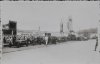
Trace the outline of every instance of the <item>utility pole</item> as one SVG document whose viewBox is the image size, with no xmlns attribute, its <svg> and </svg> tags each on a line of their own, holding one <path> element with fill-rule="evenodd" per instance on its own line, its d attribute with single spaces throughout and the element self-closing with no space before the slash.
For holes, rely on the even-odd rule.
<svg viewBox="0 0 100 64">
<path fill-rule="evenodd" d="M 60 33 L 62 37 L 64 33 L 63 30 L 63 23 L 61 18 L 60 29 Z"/>
</svg>

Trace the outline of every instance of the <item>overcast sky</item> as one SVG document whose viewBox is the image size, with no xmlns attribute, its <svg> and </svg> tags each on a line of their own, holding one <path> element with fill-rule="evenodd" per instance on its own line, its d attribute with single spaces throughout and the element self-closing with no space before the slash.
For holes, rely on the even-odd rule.
<svg viewBox="0 0 100 64">
<path fill-rule="evenodd" d="M 93 28 L 97 27 L 99 18 L 100 17 L 99 14 L 100 10 L 99 9 L 99 3 L 97 2 L 2 2 L 1 7 L 1 16 L 3 24 L 8 23 L 9 20 L 16 21 L 17 21 L 18 27 L 17 25 L 17 29 L 24 30 L 37 30 L 39 26 L 42 31 L 46 31 L 59 32 L 60 30 L 60 26 L 61 18 L 64 23 L 67 23 L 69 15 L 70 17 L 71 15 L 73 22 L 73 29 L 76 31 L 89 28 Z"/>
</svg>

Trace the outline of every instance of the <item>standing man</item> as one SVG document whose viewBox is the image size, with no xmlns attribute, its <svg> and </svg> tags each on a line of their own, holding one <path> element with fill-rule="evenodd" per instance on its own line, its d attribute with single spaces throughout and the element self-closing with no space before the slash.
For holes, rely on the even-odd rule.
<svg viewBox="0 0 100 64">
<path fill-rule="evenodd" d="M 48 43 L 48 36 L 46 34 L 45 38 L 46 46 Z"/>
<path fill-rule="evenodd" d="M 98 46 L 98 36 L 96 39 L 95 50 L 93 51 L 96 51 Z"/>
</svg>

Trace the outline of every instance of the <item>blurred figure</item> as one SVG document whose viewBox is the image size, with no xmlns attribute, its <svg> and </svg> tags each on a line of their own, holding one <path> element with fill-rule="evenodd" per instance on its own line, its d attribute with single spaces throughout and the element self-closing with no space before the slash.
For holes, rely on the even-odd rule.
<svg viewBox="0 0 100 64">
<path fill-rule="evenodd" d="M 37 38 L 37 44 L 40 44 L 41 46 L 41 39 L 39 35 Z"/>
<path fill-rule="evenodd" d="M 13 38 L 11 36 L 9 39 L 9 46 L 11 47 L 13 44 Z"/>
<path fill-rule="evenodd" d="M 98 38 L 96 38 L 95 50 L 93 51 L 96 51 L 98 46 Z"/>
<path fill-rule="evenodd" d="M 6 38 L 4 36 L 3 41 L 3 43 L 6 43 Z"/>
<path fill-rule="evenodd" d="M 13 42 L 15 45 L 16 41 L 16 36 L 14 34 L 13 38 Z"/>
<path fill-rule="evenodd" d="M 48 36 L 45 36 L 45 40 L 47 46 L 48 43 Z"/>
</svg>

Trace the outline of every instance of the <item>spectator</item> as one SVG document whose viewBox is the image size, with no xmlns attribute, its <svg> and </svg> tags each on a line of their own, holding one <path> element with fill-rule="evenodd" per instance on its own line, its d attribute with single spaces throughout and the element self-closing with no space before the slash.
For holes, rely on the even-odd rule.
<svg viewBox="0 0 100 64">
<path fill-rule="evenodd" d="M 6 38 L 4 36 L 3 41 L 5 44 L 6 42 Z"/>
<path fill-rule="evenodd" d="M 93 51 L 96 51 L 98 46 L 98 38 L 96 38 L 95 50 Z"/>
<path fill-rule="evenodd" d="M 48 36 L 45 36 L 45 40 L 47 46 L 48 43 Z"/>
</svg>

